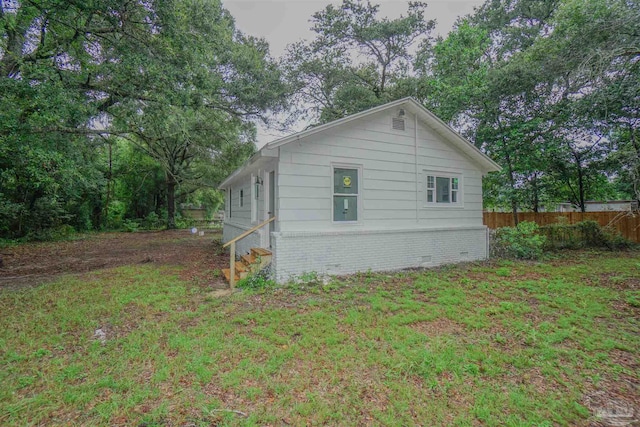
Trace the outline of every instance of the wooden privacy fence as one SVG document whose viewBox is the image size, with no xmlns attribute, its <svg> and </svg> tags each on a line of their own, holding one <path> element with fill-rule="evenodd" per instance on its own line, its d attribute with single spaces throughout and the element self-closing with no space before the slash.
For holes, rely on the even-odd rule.
<svg viewBox="0 0 640 427">
<path fill-rule="evenodd" d="M 618 230 L 623 237 L 629 240 L 640 243 L 640 214 L 627 212 L 613 211 L 603 211 L 601 212 L 588 212 L 584 213 L 580 212 L 544 212 L 540 213 L 528 212 L 518 213 L 518 222 L 531 221 L 536 223 L 541 226 L 560 222 L 562 218 L 566 218 L 567 223 L 572 224 L 583 221 L 591 220 L 597 222 L 602 226 L 606 226 L 610 224 L 614 229 Z M 514 226 L 513 214 L 509 212 L 483 212 L 483 218 L 484 224 L 488 227 L 492 229 L 509 226 Z"/>
</svg>

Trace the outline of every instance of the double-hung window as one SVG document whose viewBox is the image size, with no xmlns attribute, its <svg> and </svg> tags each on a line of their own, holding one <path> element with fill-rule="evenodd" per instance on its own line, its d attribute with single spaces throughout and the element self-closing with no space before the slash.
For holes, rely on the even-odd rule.
<svg viewBox="0 0 640 427">
<path fill-rule="evenodd" d="M 434 173 L 428 172 L 426 176 L 426 203 L 429 205 L 440 205 L 444 206 L 451 205 L 461 205 L 461 180 L 459 175 L 452 174 Z"/>
<path fill-rule="evenodd" d="M 333 166 L 333 221 L 338 222 L 357 222 L 359 219 L 358 213 L 360 184 L 359 181 L 359 169 L 354 167 L 343 167 Z"/>
</svg>

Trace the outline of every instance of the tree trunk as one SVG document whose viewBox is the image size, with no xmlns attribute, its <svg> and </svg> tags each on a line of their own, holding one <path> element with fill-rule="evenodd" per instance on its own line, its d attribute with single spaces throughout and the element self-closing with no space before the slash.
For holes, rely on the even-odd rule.
<svg viewBox="0 0 640 427">
<path fill-rule="evenodd" d="M 539 211 L 539 197 L 538 188 L 537 173 L 533 173 L 532 183 L 532 187 L 533 197 L 532 204 L 533 212 L 538 213 Z"/>
<path fill-rule="evenodd" d="M 585 200 L 585 196 L 584 181 L 583 174 L 581 169 L 580 167 L 578 171 L 579 191 L 580 204 L 581 212 L 585 213 L 584 212 L 586 211 Z"/>
<path fill-rule="evenodd" d="M 632 184 L 633 188 L 634 196 L 636 200 L 640 201 L 640 144 L 636 135 L 636 129 L 630 125 L 630 138 L 635 155 L 633 159 L 629 162 L 631 171 L 631 175 L 633 180 Z"/>
<path fill-rule="evenodd" d="M 108 225 L 108 220 L 109 206 L 111 201 L 112 185 L 112 143 L 109 139 L 108 145 L 108 149 L 109 165 L 107 175 L 107 185 L 106 198 L 104 212 L 104 228 L 108 228 L 109 224 Z"/>
<path fill-rule="evenodd" d="M 514 226 L 518 226 L 518 205 L 517 200 L 515 194 L 515 181 L 514 172 L 511 163 L 510 157 L 507 153 L 506 158 L 508 166 L 509 179 L 511 188 L 511 193 L 510 198 L 513 218 L 514 222 Z"/>
<path fill-rule="evenodd" d="M 574 157 L 576 161 L 577 170 L 578 184 L 578 193 L 580 209 L 583 214 L 586 210 L 585 201 L 585 189 L 583 172 L 581 164 L 581 160 L 580 156 L 576 153 L 574 153 Z"/>
<path fill-rule="evenodd" d="M 167 182 L 167 229 L 176 229 L 175 218 L 175 196 L 176 182 L 172 179 L 168 179 Z"/>
</svg>

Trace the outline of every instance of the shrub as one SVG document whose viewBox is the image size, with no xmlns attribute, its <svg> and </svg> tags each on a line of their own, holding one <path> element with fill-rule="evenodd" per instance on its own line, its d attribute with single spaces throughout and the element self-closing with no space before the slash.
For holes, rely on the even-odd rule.
<svg viewBox="0 0 640 427">
<path fill-rule="evenodd" d="M 151 212 L 146 216 L 142 222 L 143 227 L 150 230 L 162 228 L 164 225 L 164 220 L 155 212 Z"/>
<path fill-rule="evenodd" d="M 124 216 L 126 212 L 126 206 L 123 202 L 116 200 L 112 200 L 109 204 L 108 210 L 107 221 L 107 229 L 118 229 L 122 228 Z"/>
<path fill-rule="evenodd" d="M 256 274 L 250 275 L 247 277 L 238 281 L 236 285 L 237 287 L 242 289 L 263 290 L 270 288 L 276 287 L 276 282 L 270 279 L 269 278 L 269 273 L 266 269 Z"/>
<path fill-rule="evenodd" d="M 315 271 L 307 272 L 300 275 L 297 279 L 297 283 L 306 285 L 311 286 L 316 285 L 320 285 L 324 284 L 323 278 Z"/>
<path fill-rule="evenodd" d="M 76 234 L 75 228 L 68 224 L 64 224 L 59 226 L 31 232 L 26 236 L 26 240 L 39 241 L 52 241 L 69 240 L 73 238 Z"/>
<path fill-rule="evenodd" d="M 494 238 L 491 247 L 492 256 L 508 257 L 524 259 L 537 259 L 542 255 L 546 240 L 545 236 L 539 234 L 539 226 L 534 222 L 525 221 L 520 223 L 515 227 L 506 227 L 500 228 L 495 231 Z"/>
<path fill-rule="evenodd" d="M 73 226 L 66 224 L 56 227 L 51 230 L 51 238 L 54 240 L 63 240 L 68 239 L 72 237 L 76 234 L 76 230 Z"/>
<path fill-rule="evenodd" d="M 629 248 L 634 244 L 630 241 L 625 239 L 616 230 L 609 227 L 601 227 L 597 221 L 583 221 L 575 224 L 557 223 L 541 227 L 540 231 L 547 237 L 547 247 L 555 249 L 577 249 L 589 247 L 594 248 L 607 248 L 612 250 Z"/>
<path fill-rule="evenodd" d="M 199 223 L 195 220 L 187 217 L 183 217 L 182 215 L 177 212 L 176 211 L 175 218 L 175 225 L 177 229 L 186 229 L 191 228 L 197 225 Z"/>
<path fill-rule="evenodd" d="M 128 232 L 134 232 L 138 230 L 139 226 L 138 222 L 131 220 L 127 219 L 123 221 L 122 225 L 124 230 Z"/>
</svg>

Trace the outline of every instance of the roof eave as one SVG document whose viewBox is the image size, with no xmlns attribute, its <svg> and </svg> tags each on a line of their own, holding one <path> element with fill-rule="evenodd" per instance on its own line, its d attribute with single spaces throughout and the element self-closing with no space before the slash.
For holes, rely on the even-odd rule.
<svg viewBox="0 0 640 427">
<path fill-rule="evenodd" d="M 271 148 L 276 148 L 294 141 L 298 141 L 302 139 L 327 130 L 350 122 L 375 113 L 397 106 L 404 104 L 413 99 L 410 97 L 406 97 L 401 99 L 366 110 L 322 125 L 317 126 L 295 134 L 273 141 L 267 144 L 266 147 Z"/>
<path fill-rule="evenodd" d="M 441 134 L 444 138 L 457 141 L 452 141 L 458 148 L 478 164 L 484 175 L 490 172 L 499 171 L 502 169 L 498 164 L 463 137 L 412 97 L 407 97 L 385 104 L 321 125 L 306 130 L 268 143 L 241 166 L 225 179 L 217 188 L 224 189 L 240 175 L 242 174 L 243 170 L 263 156 L 273 157 L 266 153 L 274 149 L 289 143 L 301 140 L 316 134 L 342 125 L 369 115 L 406 104 L 410 104 L 414 109 L 414 113 L 426 116 L 445 131 Z"/>
<path fill-rule="evenodd" d="M 228 185 L 234 181 L 237 177 L 241 175 L 244 170 L 249 166 L 254 163 L 260 158 L 262 157 L 262 149 L 256 152 L 239 167 L 226 178 L 218 185 L 218 189 L 222 190 L 228 187 Z"/>
</svg>

